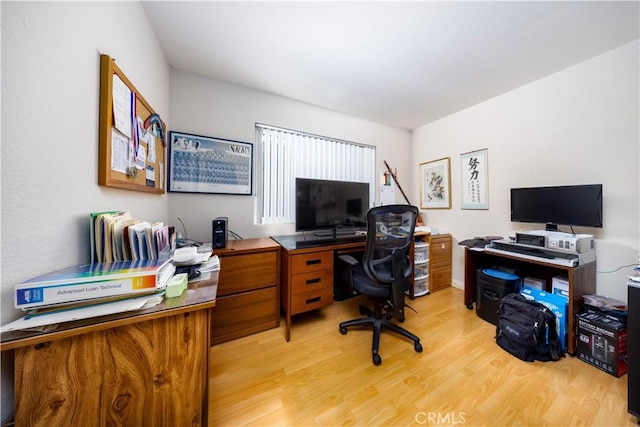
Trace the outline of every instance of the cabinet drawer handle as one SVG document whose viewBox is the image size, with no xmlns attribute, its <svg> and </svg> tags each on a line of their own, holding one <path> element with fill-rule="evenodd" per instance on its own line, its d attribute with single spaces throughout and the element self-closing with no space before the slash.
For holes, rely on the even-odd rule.
<svg viewBox="0 0 640 427">
<path fill-rule="evenodd" d="M 307 260 L 306 262 L 306 265 L 310 265 L 319 264 L 321 263 L 321 259 L 315 259 L 311 260 Z"/>
<path fill-rule="evenodd" d="M 306 299 L 306 304 L 311 304 L 317 302 L 319 302 L 321 299 L 321 297 L 316 297 L 314 298 Z"/>
<path fill-rule="evenodd" d="M 306 280 L 306 284 L 309 285 L 315 284 L 321 282 L 321 278 L 313 278 L 315 279 L 310 279 Z"/>
</svg>

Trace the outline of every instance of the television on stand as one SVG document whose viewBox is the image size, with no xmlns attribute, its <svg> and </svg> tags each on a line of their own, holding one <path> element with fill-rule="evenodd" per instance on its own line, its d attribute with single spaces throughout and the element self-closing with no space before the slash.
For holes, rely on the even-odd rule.
<svg viewBox="0 0 640 427">
<path fill-rule="evenodd" d="M 603 184 L 589 184 L 587 185 L 574 185 L 516 188 L 511 188 L 511 221 L 546 224 L 546 230 L 557 231 L 559 225 L 603 228 Z"/>
<path fill-rule="evenodd" d="M 299 232 L 311 232 L 315 237 L 334 239 L 344 237 L 355 236 L 366 230 L 366 214 L 370 206 L 370 189 L 368 183 L 302 178 L 296 178 L 295 205 L 295 229 Z"/>
</svg>

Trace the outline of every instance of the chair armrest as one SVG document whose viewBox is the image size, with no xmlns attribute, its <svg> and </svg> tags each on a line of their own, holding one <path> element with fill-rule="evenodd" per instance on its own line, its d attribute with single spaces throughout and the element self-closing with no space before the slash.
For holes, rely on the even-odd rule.
<svg viewBox="0 0 640 427">
<path fill-rule="evenodd" d="M 339 254 L 338 259 L 348 264 L 352 267 L 358 265 L 359 263 L 353 256 L 344 254 L 345 255 L 340 255 Z"/>
</svg>

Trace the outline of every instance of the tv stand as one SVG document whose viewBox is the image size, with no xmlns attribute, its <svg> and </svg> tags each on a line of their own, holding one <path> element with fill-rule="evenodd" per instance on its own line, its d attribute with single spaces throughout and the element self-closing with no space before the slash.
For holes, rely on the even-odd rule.
<svg viewBox="0 0 640 427">
<path fill-rule="evenodd" d="M 583 302 L 583 295 L 596 294 L 596 265 L 595 261 L 572 267 L 547 262 L 542 259 L 538 260 L 527 259 L 512 255 L 485 251 L 466 247 L 465 255 L 464 304 L 471 310 L 476 301 L 477 285 L 477 270 L 485 268 L 505 268 L 516 271 L 519 276 L 523 277 L 530 276 L 546 280 L 547 287 L 544 291 L 551 292 L 552 278 L 556 276 L 562 276 L 568 279 L 569 285 L 569 297 L 567 326 L 568 334 L 567 353 L 575 354 L 576 344 L 574 316 L 582 310 Z"/>
</svg>

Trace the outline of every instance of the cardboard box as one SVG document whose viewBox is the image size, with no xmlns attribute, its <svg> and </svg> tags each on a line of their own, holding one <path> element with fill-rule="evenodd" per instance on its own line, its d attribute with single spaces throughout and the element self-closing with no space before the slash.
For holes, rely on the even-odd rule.
<svg viewBox="0 0 640 427">
<path fill-rule="evenodd" d="M 576 353 L 578 358 L 618 378 L 627 372 L 627 329 L 626 325 L 613 317 L 595 312 L 586 312 L 577 315 L 577 348 Z"/>
<path fill-rule="evenodd" d="M 530 277 L 525 277 L 523 280 L 523 286 L 525 286 L 543 291 L 544 290 L 546 289 L 546 280 L 532 277 L 528 276 Z"/>
<path fill-rule="evenodd" d="M 565 296 L 563 297 L 569 298 L 569 283 L 567 278 L 561 276 L 557 276 L 552 278 L 552 293 L 558 295 Z"/>
<path fill-rule="evenodd" d="M 526 297 L 544 305 L 556 315 L 556 330 L 558 334 L 561 348 L 565 352 L 567 351 L 568 335 L 568 302 L 567 298 L 536 289 L 527 286 L 521 289 L 520 293 Z"/>
</svg>

